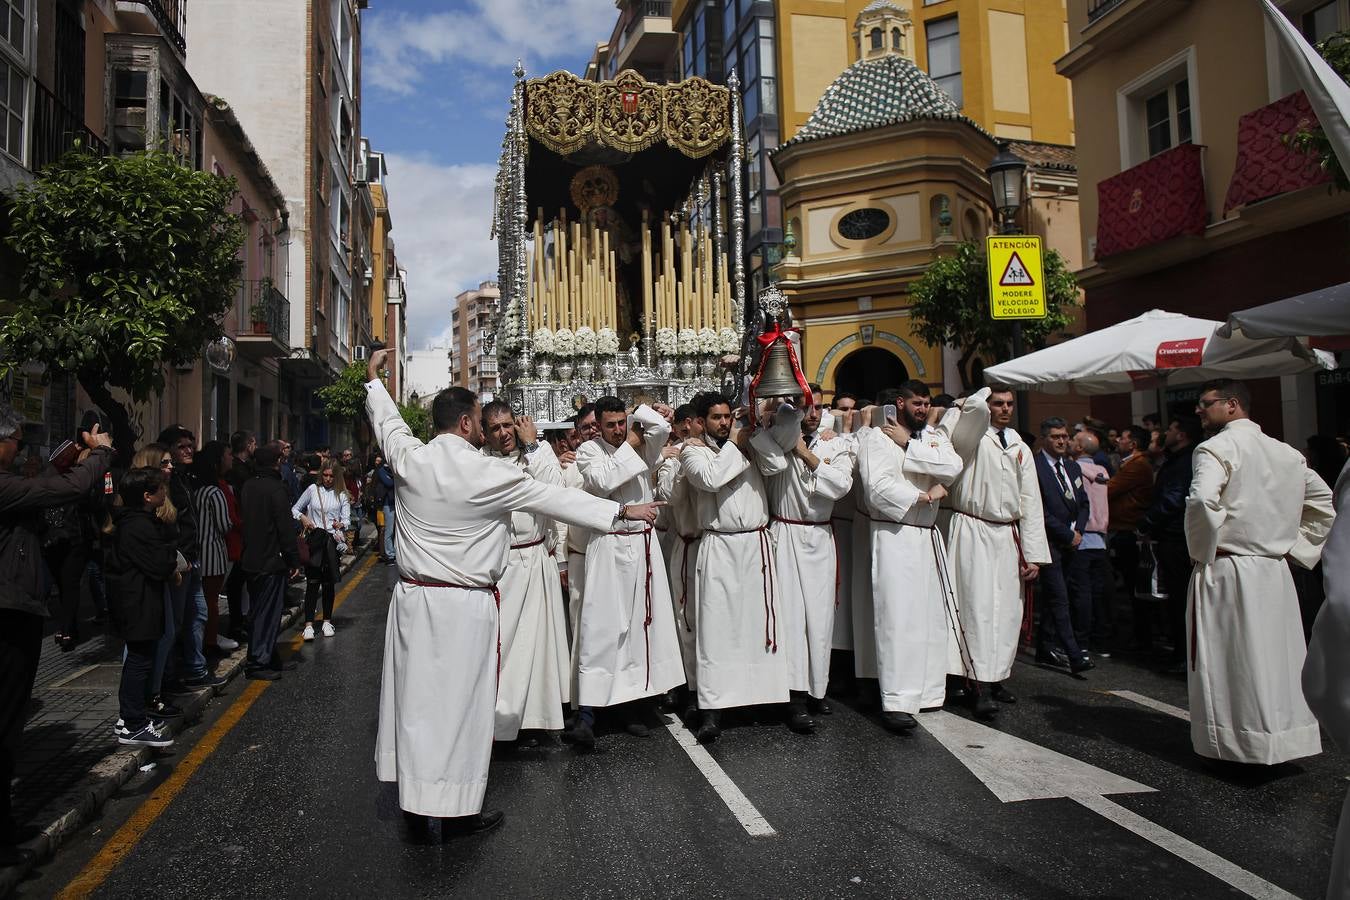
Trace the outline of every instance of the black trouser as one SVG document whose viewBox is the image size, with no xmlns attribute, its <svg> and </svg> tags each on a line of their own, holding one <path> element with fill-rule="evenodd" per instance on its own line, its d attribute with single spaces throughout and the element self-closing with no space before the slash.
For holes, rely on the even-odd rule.
<svg viewBox="0 0 1350 900">
<path fill-rule="evenodd" d="M 229 633 L 233 636 L 241 634 L 245 631 L 246 625 L 242 612 L 242 598 L 246 583 L 246 576 L 239 562 L 234 562 L 226 579 L 224 588 L 227 596 L 229 619 Z M 212 602 L 210 597 L 207 602 Z"/>
<path fill-rule="evenodd" d="M 1172 661 L 1184 661 L 1186 657 L 1186 622 L 1187 594 L 1193 567 L 1184 538 L 1177 540 L 1160 540 L 1153 547 L 1159 571 L 1159 580 L 1168 597 L 1165 604 L 1168 633 L 1173 644 Z"/>
<path fill-rule="evenodd" d="M 125 644 L 126 650 L 119 690 L 119 714 L 125 725 L 133 734 L 141 729 L 147 722 L 147 701 L 150 675 L 159 641 L 155 640 L 128 640 Z"/>
<path fill-rule="evenodd" d="M 275 573 L 248 575 L 247 582 L 251 605 L 250 622 L 250 639 L 248 651 L 248 668 L 259 668 L 273 666 L 276 644 L 279 632 L 288 573 L 283 571 Z"/>
<path fill-rule="evenodd" d="M 1072 548 L 1051 547 L 1052 565 L 1041 567 L 1039 578 L 1042 600 L 1039 645 L 1042 652 L 1061 646 L 1073 661 L 1083 656 L 1072 622 L 1071 607 L 1076 604 L 1090 609 L 1090 594 L 1087 586 L 1084 562 Z"/>
<path fill-rule="evenodd" d="M 10 836 L 12 827 L 10 786 L 13 778 L 28 705 L 32 692 L 40 658 L 44 626 L 44 616 L 10 609 L 0 609 L 0 844 Z"/>
<path fill-rule="evenodd" d="M 1077 553 L 1084 562 L 1087 582 L 1090 594 L 1090 621 L 1084 621 L 1080 618 L 1074 618 L 1075 634 L 1081 646 L 1087 648 L 1101 649 L 1107 646 L 1114 632 L 1114 624 L 1112 620 L 1112 598 L 1114 591 L 1113 576 L 1107 549 L 1096 549 L 1084 550 L 1080 548 Z"/>
<path fill-rule="evenodd" d="M 1116 569 L 1121 575 L 1124 588 L 1130 603 L 1133 640 L 1142 650 L 1152 647 L 1152 616 L 1151 603 L 1148 599 L 1137 597 L 1136 586 L 1138 579 L 1139 555 L 1137 537 L 1134 530 L 1112 532 L 1110 542 Z"/>
<path fill-rule="evenodd" d="M 304 604 L 304 614 L 306 623 L 312 623 L 315 619 L 318 594 L 322 588 L 324 615 L 325 620 L 331 621 L 333 613 L 335 586 L 338 570 L 336 544 L 331 535 L 323 532 L 321 549 L 311 545 L 312 565 L 306 568 L 307 583 Z"/>
<path fill-rule="evenodd" d="M 73 637 L 79 634 L 79 616 L 83 578 L 90 558 L 90 546 L 82 540 L 61 541 L 43 550 L 43 556 L 55 582 L 59 595 L 58 632 Z"/>
</svg>

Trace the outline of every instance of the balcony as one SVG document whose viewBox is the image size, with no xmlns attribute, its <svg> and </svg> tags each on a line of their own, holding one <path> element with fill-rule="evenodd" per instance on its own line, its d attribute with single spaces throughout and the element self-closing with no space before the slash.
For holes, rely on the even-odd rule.
<svg viewBox="0 0 1350 900">
<path fill-rule="evenodd" d="M 650 80 L 660 81 L 668 62 L 679 48 L 680 35 L 673 29 L 671 0 L 636 0 L 629 5 L 629 16 L 616 40 L 610 42 L 615 48 L 610 58 L 609 70 L 616 74 L 628 68 L 637 70 Z"/>
<path fill-rule="evenodd" d="M 1092 23 L 1108 13 L 1113 9 L 1122 4 L 1125 0 L 1089 0 L 1088 9 L 1088 22 Z"/>
<path fill-rule="evenodd" d="M 148 15 L 157 26 L 160 33 L 182 53 L 186 53 L 186 28 L 187 0 L 117 0 L 117 10 Z"/>
<path fill-rule="evenodd" d="M 36 172 L 53 162 L 78 145 L 100 156 L 107 155 L 108 149 L 107 144 L 84 125 L 83 117 L 65 107 L 56 96 L 39 83 L 35 83 L 33 122 L 31 133 L 29 165 L 31 170 Z"/>
<path fill-rule="evenodd" d="M 1304 92 L 1298 91 L 1244 115 L 1239 119 L 1237 132 L 1237 159 L 1224 204 L 1225 217 L 1234 209 L 1304 188 L 1326 184 L 1332 180 L 1329 172 L 1321 168 L 1317 158 L 1300 152 L 1286 143 L 1287 138 L 1305 127 L 1315 127 L 1317 118 Z"/>
<path fill-rule="evenodd" d="M 1202 146 L 1186 143 L 1163 152 L 1098 184 L 1099 207 L 1097 229 L 1096 257 L 1099 261 L 1111 256 L 1171 240 L 1185 235 L 1198 236 L 1205 234 L 1208 214 L 1206 205 Z"/>
<path fill-rule="evenodd" d="M 241 355 L 255 362 L 263 359 L 288 356 L 291 350 L 289 337 L 290 315 L 290 304 L 286 297 L 268 279 L 241 282 L 242 301 L 250 322 L 247 330 L 241 328 L 235 340 Z"/>
</svg>

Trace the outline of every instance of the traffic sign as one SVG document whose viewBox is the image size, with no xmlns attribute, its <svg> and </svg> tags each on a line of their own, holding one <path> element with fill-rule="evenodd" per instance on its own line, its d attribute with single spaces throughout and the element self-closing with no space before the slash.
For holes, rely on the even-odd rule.
<svg viewBox="0 0 1350 900">
<path fill-rule="evenodd" d="M 996 320 L 1040 319 L 1047 315 L 1044 288 L 1041 243 L 1040 237 L 1032 235 L 1000 235 L 987 237 L 987 258 L 991 317 Z"/>
</svg>

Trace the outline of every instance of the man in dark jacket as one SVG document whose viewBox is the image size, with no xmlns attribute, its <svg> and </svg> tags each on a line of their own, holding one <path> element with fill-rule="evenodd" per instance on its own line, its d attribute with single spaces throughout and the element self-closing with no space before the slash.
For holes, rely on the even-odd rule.
<svg viewBox="0 0 1350 900">
<path fill-rule="evenodd" d="M 1035 460 L 1043 504 L 1045 528 L 1053 563 L 1041 567 L 1039 580 L 1044 601 L 1036 662 L 1069 667 L 1075 673 L 1093 668 L 1093 664 L 1077 642 L 1072 625 L 1071 604 L 1080 604 L 1079 616 L 1083 620 L 1090 620 L 1091 593 L 1084 560 L 1077 552 L 1089 519 L 1090 506 L 1078 464 L 1069 458 L 1070 434 L 1064 418 L 1051 417 L 1041 424 L 1043 449 L 1036 454 Z"/>
<path fill-rule="evenodd" d="M 1138 524 L 1139 529 L 1155 541 L 1154 551 L 1161 583 L 1168 596 L 1166 605 L 1169 633 L 1173 648 L 1169 658 L 1169 671 L 1184 675 L 1186 668 L 1186 635 L 1185 614 L 1189 581 L 1192 571 L 1184 528 L 1186 500 L 1192 480 L 1193 453 L 1201 437 L 1201 424 L 1195 417 L 1177 417 L 1172 419 L 1164 435 L 1164 460 L 1157 474 L 1150 506 Z"/>
<path fill-rule="evenodd" d="M 41 541 L 38 535 L 43 509 L 69 503 L 88 495 L 91 489 L 105 478 L 111 461 L 111 438 L 95 427 L 82 435 L 82 442 L 93 451 L 67 474 L 24 478 L 11 471 L 23 443 L 21 419 L 8 405 L 0 401 L 0 866 L 16 861 L 18 854 L 14 847 L 23 838 L 12 819 L 10 789 L 26 711 L 39 663 L 44 621 L 48 613 L 42 575 Z"/>
<path fill-rule="evenodd" d="M 245 573 L 251 604 L 251 629 L 246 676 L 254 679 L 277 680 L 281 671 L 294 667 L 294 663 L 283 663 L 275 650 L 288 576 L 298 573 L 300 566 L 295 523 L 291 515 L 291 504 L 279 470 L 281 452 L 278 444 L 271 443 L 258 449 L 254 458 L 256 472 L 244 488 L 241 504 L 243 551 L 240 565 Z"/>
<path fill-rule="evenodd" d="M 193 497 L 197 485 L 191 472 L 196 450 L 195 434 L 180 425 L 173 425 L 161 432 L 157 441 L 168 448 L 174 467 L 169 484 L 169 497 L 176 510 L 177 548 L 190 565 L 180 584 L 172 588 L 174 621 L 171 625 L 175 630 L 182 668 L 182 684 L 186 689 L 220 688 L 227 680 L 216 676 L 208 670 L 203 645 L 207 617 L 206 602 L 198 557 L 200 553 L 200 535 Z"/>
</svg>

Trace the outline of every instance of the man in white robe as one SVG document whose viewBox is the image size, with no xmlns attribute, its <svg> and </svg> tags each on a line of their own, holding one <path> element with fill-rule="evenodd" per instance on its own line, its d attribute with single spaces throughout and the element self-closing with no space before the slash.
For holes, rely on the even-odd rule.
<svg viewBox="0 0 1350 900">
<path fill-rule="evenodd" d="M 908 381 L 898 389 L 897 420 L 868 430 L 860 441 L 858 452 L 859 479 L 870 522 L 875 625 L 883 725 L 897 734 L 917 726 L 913 715 L 923 709 L 940 707 L 944 702 L 950 658 L 949 648 L 956 617 L 944 547 L 936 525 L 940 504 L 948 486 L 960 474 L 963 463 L 944 434 L 928 426 L 929 388 L 921 381 Z"/>
<path fill-rule="evenodd" d="M 494 740 L 505 742 L 516 741 L 521 730 L 559 731 L 563 728 L 562 706 L 569 701 L 569 661 L 564 604 L 557 565 L 548 548 L 552 520 L 523 510 L 511 513 L 511 543 L 507 568 L 499 583 L 500 672 L 496 703 Z M 518 422 L 508 403 L 495 400 L 483 408 L 484 453 L 510 462 L 535 480 L 560 486 L 563 480 L 551 445 L 539 441 L 533 421 L 523 415 Z"/>
<path fill-rule="evenodd" d="M 1315 621 L 1302 674 L 1303 693 L 1311 710 L 1339 748 L 1350 751 L 1350 653 L 1346 652 L 1350 645 L 1350 517 L 1345 516 L 1350 507 L 1350 468 L 1349 464 L 1342 469 L 1334 489 L 1337 518 L 1330 531 L 1322 556 L 1326 600 Z M 1326 897 L 1330 900 L 1350 900 L 1350 791 L 1341 809 Z"/>
<path fill-rule="evenodd" d="M 670 424 L 670 435 L 654 474 L 653 485 L 657 499 L 669 501 L 679 470 L 679 452 L 689 433 L 690 425 L 694 418 L 692 406 L 685 404 L 676 408 Z M 657 520 L 656 527 L 663 556 L 669 566 L 679 541 L 677 532 L 671 528 L 672 512 L 668 506 L 662 508 Z"/>
<path fill-rule="evenodd" d="M 685 681 L 669 591 L 669 581 L 655 532 L 651 525 L 624 524 L 591 535 L 587 543 L 585 585 L 577 635 L 579 717 L 570 737 L 579 748 L 594 747 L 594 708 L 620 705 L 663 694 Z M 626 504 L 645 504 L 653 501 L 652 476 L 666 446 L 671 427 L 664 416 L 673 412 L 667 407 L 656 409 L 644 404 L 633 413 L 633 429 L 627 429 L 627 411 L 621 399 L 611 396 L 598 399 L 595 412 L 601 436 L 578 447 L 577 465 L 587 492 Z M 648 734 L 641 710 L 629 707 L 625 715 L 627 730 L 638 737 Z"/>
<path fill-rule="evenodd" d="M 583 528 L 568 527 L 559 537 L 559 564 L 563 585 L 568 597 L 568 621 L 571 644 L 570 669 L 571 673 L 570 694 L 574 705 L 578 695 L 577 676 L 577 637 L 585 583 L 585 553 L 590 534 Z M 593 404 L 584 404 L 574 418 L 574 438 L 578 447 L 599 435 Z M 574 451 L 559 458 L 564 486 L 584 491 L 584 482 L 576 463 L 576 453 Z"/>
<path fill-rule="evenodd" d="M 1185 520 L 1188 551 L 1195 564 L 1188 593 L 1189 689 L 1192 744 L 1198 754 L 1212 759 L 1269 765 L 1316 754 L 1321 750 L 1319 727 L 1303 697 L 1299 680 L 1306 652 L 1297 597 L 1287 560 L 1309 569 L 1316 565 L 1334 518 L 1330 490 L 1295 448 L 1267 436 L 1250 417 L 1250 393 L 1243 383 L 1225 379 L 1203 384 L 1196 410 L 1209 437 L 1196 448 Z"/>
<path fill-rule="evenodd" d="M 728 399 L 716 394 L 699 395 L 694 406 L 704 434 L 688 440 L 681 452 L 682 472 L 692 492 L 701 537 L 696 564 L 697 627 L 697 692 L 702 721 L 697 736 L 701 743 L 713 742 L 720 734 L 720 710 L 733 707 L 789 701 L 786 653 L 780 652 L 772 541 L 768 528 L 767 498 L 757 456 L 751 448 L 749 427 L 734 427 Z"/>
<path fill-rule="evenodd" d="M 367 413 L 398 485 L 402 526 L 396 535 L 399 576 L 388 610 L 375 760 L 378 780 L 398 783 L 400 803 L 416 841 L 428 838 L 429 816 L 458 820 L 443 825 L 442 834 L 477 832 L 501 822 L 501 812 L 481 813 L 491 753 L 498 666 L 497 586 L 507 567 L 511 512 L 524 510 L 598 530 L 609 530 L 621 521 L 652 521 L 657 513 L 654 505 L 628 506 L 533 480 L 516 466 L 481 454 L 481 410 L 474 394 L 463 388 L 446 388 L 432 403 L 432 419 L 438 435 L 426 444 L 412 435 L 376 373 L 388 364 L 389 350 L 375 352 L 368 365 Z"/>
<path fill-rule="evenodd" d="M 1023 620 L 1026 583 L 1037 578 L 1040 565 L 1051 563 L 1039 484 L 1032 451 L 1021 439 L 1013 423 L 1015 394 L 1000 387 L 981 389 L 947 412 L 940 424 L 963 463 L 963 473 L 950 485 L 944 533 L 959 612 L 960 636 L 969 652 L 970 677 L 976 680 L 975 713 L 984 718 L 997 713 L 996 701 L 1011 703 L 1016 699 L 1002 683 L 1010 676 Z"/>
<path fill-rule="evenodd" d="M 817 433 L 822 407 L 814 404 L 804 410 L 778 409 L 773 427 L 759 431 L 751 440 L 754 450 L 782 470 L 766 479 L 775 550 L 781 649 L 787 653 L 791 697 L 788 724 L 795 731 L 815 730 L 806 710 L 823 715 L 830 711 L 825 696 L 828 685 L 835 616 L 837 562 L 831 519 L 835 503 L 847 494 L 853 482 L 853 455 L 847 443 L 836 436 L 824 441 Z M 811 386 L 816 398 L 820 397 L 820 386 Z"/>
<path fill-rule="evenodd" d="M 701 434 L 692 405 L 686 404 L 676 409 L 672 434 L 679 439 L 677 443 L 669 445 L 666 450 L 676 449 L 675 455 L 663 459 L 657 473 L 655 494 L 657 499 L 668 503 L 661 511 L 667 529 L 662 541 L 663 554 L 667 565 L 672 605 L 685 675 L 685 687 L 677 690 L 677 701 L 683 700 L 682 718 L 687 723 L 693 723 L 697 712 L 696 693 L 697 662 L 695 644 L 696 632 L 695 565 L 700 534 L 689 488 L 682 474 L 679 453 L 688 437 Z"/>
</svg>

